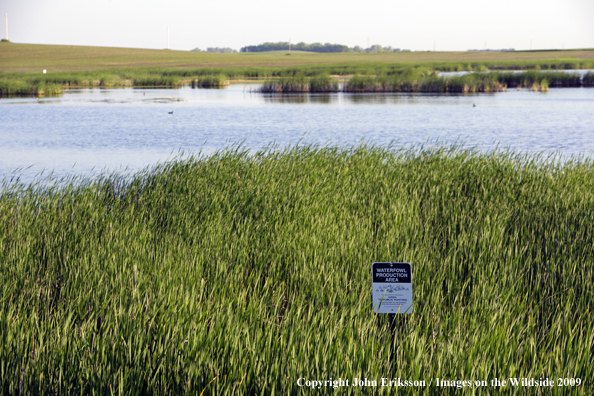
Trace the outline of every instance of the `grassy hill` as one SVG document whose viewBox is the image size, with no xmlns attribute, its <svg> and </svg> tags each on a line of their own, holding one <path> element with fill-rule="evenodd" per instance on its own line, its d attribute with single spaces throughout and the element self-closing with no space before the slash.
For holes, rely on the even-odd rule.
<svg viewBox="0 0 594 396">
<path fill-rule="evenodd" d="M 387 64 L 401 63 L 468 62 L 520 62 L 559 59 L 594 59 L 594 50 L 537 51 L 495 52 L 411 52 L 389 53 L 341 53 L 327 54 L 293 51 L 290 57 L 286 55 L 287 51 L 279 51 L 260 53 L 221 54 L 202 52 L 105 47 L 0 43 L 0 72 L 37 72 L 45 69 L 52 72 L 64 71 L 145 68 L 150 67 L 185 68 L 257 67 L 279 67 L 313 65 L 382 63 Z"/>
</svg>

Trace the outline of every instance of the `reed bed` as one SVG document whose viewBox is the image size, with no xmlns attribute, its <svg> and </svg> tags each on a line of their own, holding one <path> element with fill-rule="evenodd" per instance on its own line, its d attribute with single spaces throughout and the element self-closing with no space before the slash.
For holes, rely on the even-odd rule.
<svg viewBox="0 0 594 396">
<path fill-rule="evenodd" d="M 292 77 L 283 77 L 278 79 L 265 81 L 258 90 L 260 93 L 331 93 L 339 91 L 339 85 L 338 81 L 332 79 L 326 74 L 308 78 L 303 74 Z"/>
<path fill-rule="evenodd" d="M 192 88 L 224 88 L 229 85 L 229 81 L 227 76 L 222 74 L 212 76 L 203 76 L 191 81 Z"/>
<path fill-rule="evenodd" d="M 447 77 L 440 77 L 433 74 L 420 75 L 418 74 L 403 74 L 398 75 L 368 76 L 353 76 L 343 87 L 344 92 L 356 93 L 369 92 L 412 92 L 435 93 L 460 93 L 483 92 L 494 92 L 506 90 L 506 85 L 498 81 L 495 77 L 488 74 L 470 74 L 462 76 Z"/>
<path fill-rule="evenodd" d="M 461 63 L 457 62 L 388 63 L 369 60 L 357 62 L 334 64 L 316 64 L 293 66 L 259 66 L 238 66 L 194 69 L 172 68 L 151 68 L 145 69 L 153 73 L 186 77 L 223 74 L 231 78 L 239 78 L 243 77 L 258 78 L 281 77 L 294 77 L 301 74 L 307 77 L 314 77 L 322 74 L 348 76 L 356 74 L 365 75 L 386 75 L 399 74 L 408 70 L 425 69 L 432 71 L 467 71 L 482 72 L 504 70 L 538 70 L 547 71 L 581 69 L 594 69 L 594 60 L 586 59 L 555 59 L 539 61 L 488 61 Z"/>
<path fill-rule="evenodd" d="M 322 74 L 317 76 L 310 78 L 308 82 L 309 84 L 309 93 L 327 93 L 338 92 L 339 88 L 339 82 L 330 78 L 328 74 Z"/>
<path fill-rule="evenodd" d="M 398 149 L 362 145 L 350 148 L 299 146 L 282 149 L 273 147 L 251 154 L 239 146 L 207 157 L 181 158 L 131 176 L 113 174 L 91 179 L 42 180 L 25 185 L 5 180 L 0 197 L 0 329 L 0 388 L 2 394 L 66 395 L 107 394 L 133 395 L 164 394 L 228 395 L 311 394 L 311 389 L 297 387 L 297 379 L 403 378 L 408 380 L 521 378 L 581 378 L 580 387 L 550 389 L 547 394 L 592 394 L 594 390 L 594 226 L 594 163 L 583 158 L 559 162 L 550 158 L 503 151 L 486 153 L 457 147 Z M 369 265 L 386 259 L 413 263 L 414 314 L 398 318 L 397 336 L 392 337 L 385 317 L 372 314 Z M 457 388 L 398 388 L 398 394 L 458 394 Z M 341 388 L 343 394 L 388 394 L 392 388 Z M 500 387 L 500 394 L 537 394 L 535 389 Z M 472 388 L 473 395 L 492 394 L 495 387 Z M 321 388 L 315 394 L 333 394 L 333 388 Z"/>
<path fill-rule="evenodd" d="M 373 76 L 353 76 L 344 87 L 344 92 L 415 92 L 438 93 L 467 93 L 504 91 L 508 88 L 529 88 L 535 90 L 546 91 L 550 88 L 592 86 L 591 73 L 587 73 L 583 78 L 577 73 L 555 72 L 545 71 L 505 72 L 471 73 L 459 76 L 437 76 L 436 73 L 427 68 L 413 68 L 396 74 Z"/>
<path fill-rule="evenodd" d="M 177 87 L 181 86 L 181 81 L 179 77 L 175 76 L 166 76 L 149 75 L 135 78 L 134 77 L 132 84 L 137 87 Z"/>
<path fill-rule="evenodd" d="M 585 74 L 582 79 L 582 83 L 584 87 L 594 87 L 594 74 L 593 72 L 589 72 Z"/>
<path fill-rule="evenodd" d="M 23 94 L 29 95 L 33 94 L 34 90 L 33 86 L 24 81 L 18 80 L 4 80 L 0 79 L 0 96 L 17 95 L 25 95 Z"/>
<path fill-rule="evenodd" d="M 533 86 L 534 84 L 539 85 L 545 80 L 547 81 L 550 87 L 580 87 L 584 84 L 579 73 L 573 73 L 549 71 L 538 71 L 534 70 L 519 73 L 507 72 L 496 72 L 492 73 L 494 78 L 504 84 L 511 88 L 523 87 L 527 88 Z"/>
<path fill-rule="evenodd" d="M 44 95 L 51 96 L 59 95 L 63 93 L 63 89 L 61 85 L 41 82 L 34 82 L 18 80 L 0 80 L 0 97 L 7 96 L 25 96 L 29 95 L 44 96 Z"/>
<path fill-rule="evenodd" d="M 545 78 L 549 81 L 550 87 L 594 86 L 592 76 L 582 82 L 577 74 L 551 72 L 552 70 L 588 68 L 594 68 L 594 64 L 587 60 L 573 60 L 457 63 L 453 62 L 399 63 L 392 64 L 368 61 L 348 64 L 325 64 L 279 67 L 250 67 L 242 66 L 207 68 L 169 68 L 161 67 L 130 69 L 111 69 L 91 71 L 39 73 L 0 73 L 0 85 L 9 87 L 11 81 L 24 81 L 31 85 L 42 83 L 60 85 L 64 88 L 73 87 L 163 86 L 168 87 L 178 87 L 185 84 L 197 87 L 204 81 L 203 87 L 224 87 L 230 79 L 253 78 L 267 79 L 268 92 L 337 92 L 338 86 L 327 76 L 380 76 L 384 81 L 369 83 L 368 92 L 462 92 L 491 92 L 504 86 L 515 87 L 530 87 Z M 519 73 L 499 72 L 498 85 L 490 81 L 486 84 L 474 82 L 456 87 L 451 83 L 446 84 L 436 79 L 426 79 L 434 76 L 440 71 L 472 71 L 480 74 L 501 69 L 516 70 L 533 69 L 525 74 Z M 299 78 L 314 82 L 313 86 L 299 85 Z M 352 84 L 352 92 L 356 92 L 357 86 Z M 279 83 L 278 79 L 284 79 L 283 84 Z"/>
<path fill-rule="evenodd" d="M 259 92 L 264 93 L 308 93 L 310 88 L 308 81 L 304 75 L 298 75 L 294 77 L 287 77 L 274 80 L 269 80 L 265 81 L 259 89 Z"/>
</svg>

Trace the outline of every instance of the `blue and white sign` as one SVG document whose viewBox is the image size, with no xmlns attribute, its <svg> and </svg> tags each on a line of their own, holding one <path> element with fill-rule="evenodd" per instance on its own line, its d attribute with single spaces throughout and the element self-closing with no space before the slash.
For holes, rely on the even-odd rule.
<svg viewBox="0 0 594 396">
<path fill-rule="evenodd" d="M 394 313 L 409 314 L 413 312 L 412 270 L 410 263 L 377 262 L 372 264 L 371 270 L 372 282 L 372 287 L 373 309 L 375 313 Z"/>
</svg>

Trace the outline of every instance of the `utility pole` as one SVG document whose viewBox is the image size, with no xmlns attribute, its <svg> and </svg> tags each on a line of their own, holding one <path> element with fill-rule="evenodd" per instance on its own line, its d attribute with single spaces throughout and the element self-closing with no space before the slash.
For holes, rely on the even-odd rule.
<svg viewBox="0 0 594 396">
<path fill-rule="evenodd" d="M 170 49 L 169 40 L 169 26 L 167 26 L 167 49 Z"/>
<path fill-rule="evenodd" d="M 291 52 L 291 39 L 289 39 L 289 52 Z"/>
<path fill-rule="evenodd" d="M 5 19 L 6 35 L 6 39 L 8 42 L 8 24 L 7 13 L 5 13 Z"/>
<path fill-rule="evenodd" d="M 436 41 L 434 40 L 433 52 L 437 51 L 436 50 Z"/>
</svg>

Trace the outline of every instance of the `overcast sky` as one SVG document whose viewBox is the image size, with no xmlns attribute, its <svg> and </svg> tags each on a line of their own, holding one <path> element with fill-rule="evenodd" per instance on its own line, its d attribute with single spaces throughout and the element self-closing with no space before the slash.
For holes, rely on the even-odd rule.
<svg viewBox="0 0 594 396">
<path fill-rule="evenodd" d="M 167 47 L 167 29 L 169 25 L 170 48 L 181 50 L 212 47 L 228 47 L 239 49 L 244 46 L 277 41 L 334 43 L 364 47 L 375 44 L 404 49 L 450 51 L 489 48 L 541 49 L 594 47 L 594 0 L 505 0 L 497 1 L 475 0 L 368 0 L 364 1 L 344 0 L 214 0 L 208 1 L 176 0 L 0 0 L 0 12 L 8 14 L 9 40 L 18 43 L 85 45 L 162 49 Z M 5 38 L 4 18 L 0 37 Z"/>
</svg>

